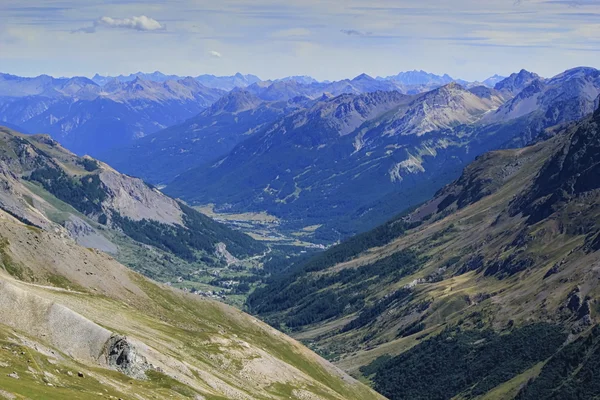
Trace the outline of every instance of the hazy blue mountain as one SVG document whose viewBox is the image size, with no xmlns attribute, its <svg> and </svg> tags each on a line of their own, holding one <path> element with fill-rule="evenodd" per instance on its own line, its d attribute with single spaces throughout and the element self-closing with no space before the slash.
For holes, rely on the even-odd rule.
<svg viewBox="0 0 600 400">
<path fill-rule="evenodd" d="M 35 77 L 21 77 L 13 75 L 0 73 L 0 97 L 17 98 L 31 96 L 42 96 L 50 98 L 77 95 L 81 97 L 87 97 L 91 93 L 99 93 L 101 90 L 99 86 L 91 80 L 84 77 L 62 78 L 56 78 L 46 75 L 42 75 Z"/>
<path fill-rule="evenodd" d="M 481 86 L 466 89 L 455 82 L 422 94 L 404 95 L 397 92 L 378 92 L 362 94 L 346 94 L 333 98 L 325 96 L 311 107 L 285 116 L 241 143 L 217 162 L 186 171 L 165 188 L 166 192 L 194 203 L 210 203 L 233 211 L 266 210 L 285 219 L 290 228 L 321 224 L 316 236 L 335 240 L 335 232 L 354 233 L 363 222 L 382 221 L 403 209 L 424 200 L 442 185 L 455 178 L 465 164 L 483 152 L 502 147 L 527 143 L 541 134 L 545 128 L 579 118 L 592 110 L 598 98 L 597 70 L 583 68 L 569 71 L 543 82 L 524 70 L 496 84 L 497 89 Z M 525 107 L 510 106 L 521 103 L 539 90 L 546 94 L 540 97 L 539 106 L 520 113 Z M 522 86 L 524 91 L 512 96 Z M 369 81 L 368 76 L 357 79 Z"/>
<path fill-rule="evenodd" d="M 67 78 L 55 78 L 43 75 L 35 78 L 24 78 L 11 75 L 0 74 L 0 121 L 18 126 L 29 132 L 36 133 L 48 133 L 75 153 L 95 155 L 114 147 L 123 145 L 133 140 L 181 122 L 198 113 L 220 98 L 225 92 L 218 89 L 207 88 L 192 78 L 188 78 L 158 82 L 137 77 L 129 81 L 111 80 L 101 86 L 89 79 L 81 77 Z"/>
<path fill-rule="evenodd" d="M 311 84 L 320 82 L 310 76 L 304 75 L 301 76 L 291 76 L 278 79 L 274 80 L 275 81 L 295 81 L 302 84 Z"/>
<path fill-rule="evenodd" d="M 269 101 L 288 100 L 298 96 L 304 96 L 315 99 L 320 97 L 327 93 L 335 96 L 347 93 L 357 94 L 374 92 L 379 91 L 402 91 L 403 88 L 398 84 L 392 81 L 375 79 L 366 74 L 362 74 L 354 78 L 331 82 L 319 82 L 305 83 L 301 80 L 291 79 L 258 82 L 248 86 L 247 90 L 251 92 L 261 99 Z"/>
<path fill-rule="evenodd" d="M 203 75 L 198 76 L 194 78 L 207 87 L 212 88 L 228 91 L 233 89 L 237 87 L 242 88 L 246 87 L 250 85 L 262 81 L 259 77 L 250 74 L 242 75 L 240 72 L 232 76 L 225 76 Z"/>
<path fill-rule="evenodd" d="M 531 82 L 521 90 L 517 95 L 494 112 L 486 115 L 482 121 L 486 123 L 511 120 L 525 116 L 531 120 L 531 129 L 516 143 L 523 145 L 534 139 L 538 132 L 546 127 L 580 119 L 594 111 L 598 107 L 600 92 L 600 71 L 593 68 L 581 67 L 568 70 L 552 78 L 546 79 L 538 79 L 536 75 L 522 71 L 517 75 L 513 75 L 505 80 L 498 83 L 496 87 L 502 93 L 515 87 L 523 86 L 527 81 Z"/>
<path fill-rule="evenodd" d="M 251 84 L 262 81 L 257 76 L 249 74 L 244 75 L 238 73 L 232 76 L 218 76 L 206 74 L 196 76 L 195 79 L 203 85 L 210 88 L 229 91 L 237 87 L 245 87 Z M 91 80 L 99 85 L 103 86 L 114 80 L 121 82 L 129 82 L 139 78 L 149 81 L 160 82 L 164 82 L 170 80 L 180 80 L 187 77 L 175 75 L 166 75 L 159 71 L 148 73 L 139 72 L 127 75 L 111 76 L 103 76 L 96 74 Z"/>
<path fill-rule="evenodd" d="M 265 102 L 244 89 L 235 89 L 198 115 L 189 119 L 184 122 L 140 139 L 125 147 L 108 151 L 101 155 L 102 159 L 122 171 L 154 183 L 165 183 L 170 181 L 182 172 L 215 160 L 228 152 L 236 145 L 258 131 L 266 124 L 272 122 L 283 115 L 304 106 L 305 102 L 310 100 L 303 98 L 298 98 L 289 101 Z"/>
<path fill-rule="evenodd" d="M 379 77 L 378 80 L 392 80 L 400 83 L 407 86 L 430 85 L 444 85 L 449 83 L 455 81 L 454 79 L 447 74 L 441 75 L 443 76 L 433 74 L 422 70 L 418 71 L 414 70 L 412 71 L 400 72 L 399 74 L 390 76 L 383 78 Z"/>
<path fill-rule="evenodd" d="M 484 85 L 490 87 L 495 87 L 496 84 L 501 81 L 506 79 L 506 77 L 496 74 L 486 79 L 481 83 Z"/>
<path fill-rule="evenodd" d="M 121 82 L 127 82 L 135 80 L 137 78 L 158 82 L 164 82 L 168 80 L 179 80 L 183 78 L 176 75 L 166 75 L 158 71 L 156 71 L 152 73 L 145 73 L 141 72 L 133 73 L 128 75 L 110 76 L 102 76 L 98 74 L 94 75 L 95 76 L 90 79 L 99 85 L 103 86 L 107 83 L 115 79 Z"/>
<path fill-rule="evenodd" d="M 507 95 L 514 96 L 517 94 L 535 80 L 542 79 L 539 75 L 522 69 L 520 72 L 511 74 L 510 76 L 502 80 L 495 84 L 494 88 L 499 91 L 506 93 Z"/>
<path fill-rule="evenodd" d="M 460 167 L 474 156 L 477 146 L 472 142 L 472 152 L 464 153 L 465 145 L 470 141 L 454 132 L 455 127 L 476 122 L 488 111 L 497 107 L 504 100 L 493 96 L 479 97 L 455 83 L 421 95 L 409 96 L 394 92 L 379 92 L 360 94 L 345 94 L 318 102 L 310 108 L 287 115 L 240 144 L 218 162 L 183 173 L 164 189 L 168 193 L 194 203 L 214 203 L 219 206 L 226 205 L 229 210 L 266 210 L 285 219 L 290 227 L 298 228 L 309 225 L 324 224 L 319 233 L 323 239 L 338 239 L 338 231 L 345 235 L 356 230 L 354 223 L 344 219 L 350 215 L 355 219 L 379 202 L 384 215 L 374 215 L 371 224 L 380 221 L 400 209 L 423 200 L 460 171 Z M 397 208 L 394 212 L 388 208 L 392 202 Z M 393 197 L 402 189 L 401 198 Z M 485 143 L 479 147 L 487 148 Z"/>
</svg>

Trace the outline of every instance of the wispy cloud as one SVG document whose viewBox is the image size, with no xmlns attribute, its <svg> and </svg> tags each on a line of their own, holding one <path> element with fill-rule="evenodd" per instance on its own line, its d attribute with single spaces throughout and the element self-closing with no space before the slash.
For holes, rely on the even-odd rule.
<svg viewBox="0 0 600 400">
<path fill-rule="evenodd" d="M 304 37 L 311 35 L 311 31 L 309 29 L 303 28 L 292 28 L 288 29 L 282 30 L 277 31 L 272 34 L 273 37 L 281 38 L 285 38 Z"/>
<path fill-rule="evenodd" d="M 273 0 L 219 0 L 27 0 L 0 0 L 0 64 L 3 70 L 17 74 L 29 73 L 78 74 L 92 75 L 97 72 L 116 74 L 148 69 L 184 75 L 204 73 L 231 74 L 240 70 L 268 77 L 311 74 L 320 79 L 335 79 L 367 73 L 371 75 L 390 75 L 406 69 L 422 69 L 481 80 L 494 73 L 507 74 L 525 67 L 547 76 L 579 64 L 600 64 L 600 29 L 597 22 L 600 15 L 600 0 L 375 0 L 291 0 L 284 2 Z M 91 34 L 71 34 L 74 30 Z"/>
<path fill-rule="evenodd" d="M 548 1 L 544 1 L 544 3 L 549 4 L 554 4 L 567 5 L 572 7 L 589 6 L 598 6 L 599 4 L 598 0 L 546 0 Z"/>
<path fill-rule="evenodd" d="M 152 18 L 142 15 L 140 16 L 134 16 L 130 18 L 116 18 L 104 16 L 95 21 L 91 26 L 80 28 L 72 32 L 93 33 L 97 32 L 98 28 L 106 28 L 129 29 L 140 31 L 157 31 L 166 29 L 165 25 Z"/>
<path fill-rule="evenodd" d="M 365 32 L 353 29 L 343 29 L 339 31 L 348 36 L 368 36 L 372 35 L 372 32 Z"/>
</svg>

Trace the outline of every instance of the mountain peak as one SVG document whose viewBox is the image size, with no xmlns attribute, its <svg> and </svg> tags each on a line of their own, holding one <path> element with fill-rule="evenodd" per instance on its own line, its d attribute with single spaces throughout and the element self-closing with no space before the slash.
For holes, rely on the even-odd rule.
<svg viewBox="0 0 600 400">
<path fill-rule="evenodd" d="M 401 83 L 405 85 L 443 85 L 449 83 L 454 80 L 452 77 L 447 74 L 441 76 L 430 73 L 423 70 L 415 70 L 409 71 L 401 72 L 394 76 L 389 76 L 385 79 L 393 80 Z"/>
<path fill-rule="evenodd" d="M 239 88 L 235 88 L 230 92 L 215 103 L 210 108 L 213 113 L 227 112 L 231 113 L 235 113 L 247 110 L 255 107 L 262 102 L 260 99 L 245 89 Z"/>
<path fill-rule="evenodd" d="M 367 74 L 366 73 L 362 73 L 353 79 L 352 81 L 374 81 L 375 79 Z"/>
<path fill-rule="evenodd" d="M 459 91 L 463 91 L 465 90 L 463 86 L 458 83 L 453 81 L 437 88 L 429 92 L 430 93 L 434 95 L 441 93 L 449 93 Z"/>
<path fill-rule="evenodd" d="M 534 73 L 528 71 L 522 68 L 518 73 L 513 73 L 507 78 L 497 83 L 494 87 L 497 90 L 507 92 L 514 96 L 526 87 L 535 80 L 540 78 L 540 76 Z"/>
<path fill-rule="evenodd" d="M 319 99 L 321 101 L 326 101 L 334 97 L 331 93 L 325 91 Z"/>
</svg>

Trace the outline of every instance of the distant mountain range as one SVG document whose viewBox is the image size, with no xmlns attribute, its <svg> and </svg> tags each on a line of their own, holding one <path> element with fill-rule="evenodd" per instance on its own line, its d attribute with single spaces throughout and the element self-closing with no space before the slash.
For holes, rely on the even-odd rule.
<svg viewBox="0 0 600 400">
<path fill-rule="evenodd" d="M 262 81 L 257 75 L 236 73 L 235 75 L 229 76 L 201 75 L 193 77 L 207 87 L 216 88 L 224 90 L 230 90 L 236 87 L 246 87 L 255 83 L 262 82 L 287 82 L 292 81 L 306 85 L 318 83 L 330 84 L 330 81 L 320 81 L 310 76 L 305 75 L 299 76 L 291 76 L 277 79 Z M 412 71 L 401 72 L 396 75 L 384 77 L 377 77 L 376 80 L 383 81 L 393 81 L 405 86 L 441 86 L 451 82 L 455 82 L 467 86 L 474 84 L 481 84 L 492 87 L 505 77 L 495 75 L 485 80 L 481 83 L 452 78 L 448 74 L 438 75 L 422 71 Z M 131 81 L 138 77 L 147 80 L 162 82 L 169 80 L 179 80 L 185 78 L 184 76 L 172 75 L 166 75 L 159 71 L 149 73 L 138 72 L 127 75 L 109 76 L 102 76 L 97 74 L 90 79 L 101 86 L 112 80 L 116 79 L 122 82 Z"/>
<path fill-rule="evenodd" d="M 523 70 L 501 80 L 499 76 L 489 78 L 494 87 L 472 83 L 459 84 L 450 77 L 416 71 L 382 79 L 366 75 L 335 82 L 317 82 L 305 76 L 264 82 L 241 74 L 228 78 L 231 85 L 240 85 L 229 92 L 205 86 L 195 78 L 172 79 L 159 73 L 111 80 L 102 86 L 86 78 L 21 78 L 2 74 L 0 81 L 0 119 L 30 132 L 46 131 L 70 149 L 99 157 L 125 172 L 166 187 L 165 192 L 195 204 L 215 203 L 215 211 L 267 211 L 282 219 L 284 228 L 292 231 L 318 225 L 311 239 L 330 242 L 381 223 L 397 212 L 425 200 L 444 184 L 455 178 L 463 166 L 485 151 L 501 147 L 520 146 L 552 133 L 544 129 L 580 118 L 592 111 L 600 93 L 599 72 L 592 68 L 577 68 L 547 79 Z"/>
<path fill-rule="evenodd" d="M 100 156 L 116 168 L 125 170 L 130 174 L 141 177 L 155 183 L 169 182 L 176 176 L 188 170 L 225 154 L 242 141 L 261 129 L 265 125 L 288 113 L 303 107 L 311 100 L 303 99 L 296 101 L 282 101 L 266 102 L 244 89 L 235 89 L 196 116 L 189 119 L 184 122 L 140 139 L 125 147 L 113 149 Z"/>
<path fill-rule="evenodd" d="M 258 77 L 250 74 L 244 75 L 238 73 L 232 76 L 219 76 L 203 74 L 193 78 L 205 86 L 211 88 L 229 91 L 236 87 L 245 87 L 253 83 L 261 81 Z M 101 86 L 116 79 L 121 82 L 127 82 L 135 80 L 137 78 L 157 82 L 164 82 L 170 80 L 180 80 L 186 77 L 174 75 L 166 75 L 158 71 L 151 73 L 147 73 L 139 72 L 128 75 L 110 76 L 101 76 L 97 74 L 90 79 Z"/>
<path fill-rule="evenodd" d="M 434 84 L 443 85 L 447 84 L 451 82 L 455 82 L 455 80 L 447 74 L 441 76 L 426 72 L 422 70 L 418 71 L 414 70 L 412 71 L 401 72 L 397 75 L 389 76 L 384 78 L 380 77 L 376 78 L 379 80 L 392 80 L 400 83 L 404 85 L 427 85 Z"/>
<path fill-rule="evenodd" d="M 199 75 L 193 78 L 166 74 L 156 71 L 152 73 L 138 72 L 130 75 L 108 76 L 96 75 L 90 79 L 83 77 L 59 78 L 43 75 L 31 79 L 7 74 L 0 74 L 0 121 L 19 130 L 35 133 L 48 133 L 69 149 L 79 154 L 101 155 L 163 129 L 180 123 L 196 115 L 233 89 L 244 88 L 262 100 L 271 101 L 288 101 L 302 95 L 314 100 L 324 95 L 356 94 L 378 91 L 399 91 L 403 93 L 420 93 L 437 87 L 449 80 L 447 76 L 440 77 L 422 72 L 410 74 L 425 75 L 420 78 L 415 77 L 411 80 L 387 79 L 375 79 L 365 74 L 356 77 L 335 82 L 319 82 L 310 76 L 295 76 L 269 81 L 264 81 L 253 75 L 236 74 L 232 76 Z"/>
<path fill-rule="evenodd" d="M 0 121 L 33 133 L 48 133 L 72 151 L 81 154 L 97 155 L 101 152 L 129 142 L 135 139 L 183 121 L 199 112 L 220 98 L 225 92 L 221 90 L 208 88 L 191 78 L 158 82 L 138 78 L 125 82 L 114 79 L 101 86 L 86 78 L 54 78 L 47 76 L 41 76 L 34 78 L 23 78 L 0 73 Z"/>
<path fill-rule="evenodd" d="M 445 183 L 455 178 L 465 164 L 483 152 L 497 148 L 524 145 L 543 133 L 545 128 L 580 118 L 592 111 L 600 94 L 598 70 L 578 68 L 546 80 L 528 71 L 520 71 L 497 83 L 494 89 L 482 86 L 467 89 L 455 82 L 422 94 L 406 95 L 393 91 L 325 96 L 309 101 L 303 96 L 299 108 L 290 107 L 282 115 L 270 114 L 271 122 L 261 124 L 251 135 L 238 136 L 239 144 L 227 152 L 222 146 L 222 158 L 212 157 L 200 152 L 196 168 L 191 167 L 196 160 L 189 154 L 185 154 L 186 161 L 179 163 L 173 160 L 183 160 L 182 150 L 190 147 L 178 141 L 171 131 L 170 136 L 177 145 L 170 150 L 164 144 L 155 146 L 159 151 L 141 143 L 135 151 L 107 159 L 126 171 L 132 170 L 151 181 L 167 183 L 166 192 L 196 204 L 214 203 L 222 211 L 268 211 L 285 220 L 291 230 L 319 224 L 315 237 L 329 241 L 361 230 L 425 199 Z M 140 152 L 156 160 L 172 160 L 167 168 L 154 167 L 152 171 L 169 171 L 175 164 L 172 183 L 165 172 L 157 174 L 129 163 Z M 272 85 L 255 95 L 271 100 Z M 210 140 L 200 138 L 201 131 L 186 137 L 209 145 Z M 362 76 L 346 84 L 369 82 L 372 78 Z M 257 113 L 273 101 L 258 102 Z M 298 84 L 287 84 L 284 88 L 306 87 Z M 157 132 L 156 137 L 166 140 L 167 136 Z M 540 101 L 533 101 L 530 92 Z M 295 92 L 280 97 L 291 97 Z M 245 115 L 253 115 L 246 109 Z M 385 84 L 390 81 L 376 81 Z"/>
</svg>

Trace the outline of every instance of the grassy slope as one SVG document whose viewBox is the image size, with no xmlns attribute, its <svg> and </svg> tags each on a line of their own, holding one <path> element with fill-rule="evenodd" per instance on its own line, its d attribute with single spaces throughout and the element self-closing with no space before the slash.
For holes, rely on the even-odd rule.
<svg viewBox="0 0 600 400">
<path fill-rule="evenodd" d="M 214 236 L 224 241 L 222 235 L 234 234 L 232 241 L 241 237 L 238 248 L 250 243 L 248 250 L 256 250 L 251 256 L 239 257 L 249 260 L 240 262 L 236 269 L 227 268 L 226 264 L 212 249 L 194 251 L 196 260 L 186 260 L 167 250 L 141 243 L 124 234 L 118 227 L 110 227 L 98 223 L 98 215 L 85 215 L 71 204 L 60 200 L 45 189 L 40 182 L 22 179 L 17 179 L 18 185 L 22 185 L 23 196 L 27 201 L 21 201 L 21 206 L 27 219 L 43 218 L 61 226 L 74 217 L 84 221 L 94 229 L 102 240 L 93 239 L 85 242 L 85 246 L 101 245 L 101 250 L 106 242 L 113 247 L 112 253 L 118 260 L 136 271 L 161 282 L 173 282 L 175 286 L 201 290 L 205 292 L 220 292 L 230 304 L 242 305 L 246 294 L 224 286 L 220 283 L 231 280 L 237 282 L 241 279 L 248 279 L 252 288 L 255 284 L 251 282 L 255 277 L 255 267 L 260 269 L 263 260 L 261 256 L 267 249 L 248 237 L 204 217 L 201 230 L 206 230 L 211 241 Z M 99 173 L 100 170 L 87 171 L 85 167 L 87 161 L 91 164 L 91 169 L 97 168 L 98 164 L 94 160 L 75 156 L 61 147 L 55 142 L 42 135 L 30 136 L 20 134 L 0 127 L 0 157 L 9 163 L 9 169 L 19 177 L 40 166 L 40 159 L 56 163 L 74 179 Z M 228 250 L 236 254 L 233 247 L 228 245 Z"/>
<path fill-rule="evenodd" d="M 94 398 L 99 394 L 132 399 L 135 393 L 145 398 L 167 397 L 188 398 L 200 394 L 208 399 L 241 398 L 284 398 L 302 396 L 298 391 L 304 391 L 323 399 L 356 399 L 379 398 L 372 391 L 347 377 L 298 343 L 258 321 L 228 306 L 162 287 L 128 270 L 101 253 L 84 249 L 51 233 L 30 229 L 2 213 L 1 235 L 8 242 L 3 251 L 3 264 L 7 270 L 15 271 L 10 265 L 29 271 L 24 278 L 32 283 L 19 283 L 4 272 L 2 278 L 30 292 L 64 305 L 113 332 L 118 332 L 142 343 L 141 347 L 154 365 L 159 365 L 170 378 L 153 372 L 147 381 L 136 381 L 115 372 L 100 369 L 93 365 L 84 365 L 66 356 L 58 357 L 57 365 L 50 364 L 28 345 L 25 354 L 0 351 L 0 360 L 10 366 L 1 368 L 0 385 L 4 390 L 31 398 Z M 21 332 L 13 332 L 0 325 L 0 341 L 20 341 L 27 336 Z M 38 373 L 27 373 L 27 359 L 36 359 Z M 44 384 L 43 371 L 57 376 L 52 387 Z M 77 288 L 78 292 L 54 289 L 44 286 L 58 281 L 59 286 Z M 67 370 L 84 372 L 86 379 L 66 375 Z M 47 345 L 43 337 L 34 337 L 39 349 Z M 13 370 L 18 372 L 22 379 L 16 380 L 5 375 Z"/>
</svg>

